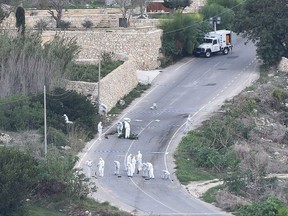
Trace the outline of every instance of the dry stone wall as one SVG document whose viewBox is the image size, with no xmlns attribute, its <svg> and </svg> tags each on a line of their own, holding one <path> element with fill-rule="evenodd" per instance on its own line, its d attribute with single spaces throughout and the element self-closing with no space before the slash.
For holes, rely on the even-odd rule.
<svg viewBox="0 0 288 216">
<path fill-rule="evenodd" d="M 161 42 L 162 30 L 154 28 L 138 28 L 136 29 L 111 29 L 103 30 L 99 29 L 96 31 L 68 31 L 57 33 L 59 35 L 69 38 L 76 38 L 78 44 L 81 48 L 78 58 L 80 61 L 83 60 L 91 61 L 99 58 L 101 52 L 113 52 L 120 55 L 131 55 L 135 58 L 137 65 L 138 69 L 145 70 L 149 70 L 153 69 L 158 68 L 160 64 L 159 57 L 160 55 L 159 50 L 161 47 Z M 49 40 L 56 35 L 56 31 L 45 31 L 43 34 L 43 41 Z"/>
<path fill-rule="evenodd" d="M 100 82 L 100 102 L 106 105 L 108 112 L 116 105 L 118 101 L 126 95 L 137 86 L 138 82 L 137 75 L 136 76 L 137 65 L 135 59 L 130 55 L 127 61 L 112 72 L 103 78 Z M 93 104 L 98 101 L 98 83 L 94 83 L 75 81 L 67 81 L 66 89 L 70 90 L 74 90 L 82 95 L 89 96 Z"/>
</svg>

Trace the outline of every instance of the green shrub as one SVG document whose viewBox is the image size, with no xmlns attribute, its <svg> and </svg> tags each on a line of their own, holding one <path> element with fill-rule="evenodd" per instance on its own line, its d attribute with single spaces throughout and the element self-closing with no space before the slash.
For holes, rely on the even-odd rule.
<svg viewBox="0 0 288 216">
<path fill-rule="evenodd" d="M 207 4 L 201 9 L 200 13 L 203 14 L 204 18 L 205 19 L 209 20 L 209 18 L 216 16 L 218 17 L 219 16 L 221 17 L 221 21 L 220 24 L 217 24 L 217 29 L 231 29 L 233 26 L 235 18 L 235 12 L 231 9 L 225 7 L 216 3 L 211 3 L 213 4 Z"/>
<path fill-rule="evenodd" d="M 283 89 L 281 88 L 277 88 L 273 90 L 272 96 L 279 102 L 283 102 L 288 96 L 287 92 Z"/>
<path fill-rule="evenodd" d="M 65 134 L 63 132 L 56 129 L 52 127 L 48 127 L 47 130 L 47 143 L 49 144 L 57 147 L 64 146 L 67 144 L 67 138 Z"/>
<path fill-rule="evenodd" d="M 103 61 L 104 65 L 109 64 L 113 62 L 113 58 L 115 54 L 112 52 L 102 52 L 101 55 L 102 63 Z"/>
<path fill-rule="evenodd" d="M 266 201 L 262 201 L 254 202 L 250 205 L 246 205 L 240 208 L 237 212 L 239 216 L 279 216 L 284 214 L 287 213 L 287 209 L 281 201 L 276 198 L 270 197 L 272 198 L 268 198 Z"/>
<path fill-rule="evenodd" d="M 3 147 L 5 148 L 0 148 L 0 168 L 1 172 L 0 179 L 0 195 L 0 212 L 1 216 L 9 216 L 24 215 L 26 202 L 25 201 L 30 194 L 34 187 L 37 182 L 37 164 L 35 160 L 29 155 L 12 148 L 7 148 Z"/>
<path fill-rule="evenodd" d="M 174 61 L 179 58 L 183 56 L 191 55 L 196 45 L 199 41 L 203 39 L 204 34 L 207 33 L 210 26 L 205 22 L 198 22 L 202 19 L 199 15 L 191 14 L 187 14 L 177 13 L 173 15 L 173 19 L 165 20 L 161 21 L 160 27 L 163 31 L 162 44 L 160 51 L 164 56 L 164 58 L 168 58 L 166 60 L 162 60 L 163 63 L 167 64 L 169 60 Z"/>
<path fill-rule="evenodd" d="M 68 72 L 66 75 L 68 80 L 77 81 L 96 82 L 98 82 L 98 80 L 99 66 L 94 64 L 70 64 L 69 67 Z M 105 77 L 108 74 L 118 67 L 124 63 L 121 61 L 114 61 L 116 62 L 111 62 L 108 64 L 101 64 L 101 78 Z"/>
<path fill-rule="evenodd" d="M 92 28 L 93 24 L 93 22 L 89 20 L 83 20 L 85 21 L 81 24 L 84 28 L 89 29 L 87 28 Z"/>
<path fill-rule="evenodd" d="M 61 153 L 58 150 L 54 151 L 51 148 L 47 155 L 46 160 L 39 161 L 38 170 L 39 168 L 39 184 L 36 191 L 39 195 L 44 196 L 42 195 L 64 194 L 62 193 L 69 195 L 71 199 L 76 198 L 82 198 L 87 196 L 90 192 L 96 191 L 96 187 L 93 183 L 89 182 L 89 180 L 79 169 L 75 169 L 74 166 L 78 159 L 76 157 L 69 154 Z"/>
<path fill-rule="evenodd" d="M 216 198 L 215 196 L 216 192 L 224 188 L 223 185 L 219 185 L 208 189 L 202 196 L 201 198 L 206 202 L 209 203 L 214 203 L 216 202 Z"/>
<path fill-rule="evenodd" d="M 134 99 L 140 97 L 142 93 L 144 93 L 148 88 L 149 90 L 150 85 L 138 84 L 137 87 L 132 90 L 129 94 L 125 96 L 110 110 L 109 114 L 118 114 L 127 107 L 129 106 Z M 124 104 L 121 104 L 120 101 L 124 101 Z"/>
<path fill-rule="evenodd" d="M 34 26 L 34 28 L 36 28 L 40 34 L 41 32 L 42 34 L 43 30 L 46 30 L 48 25 L 48 24 L 45 20 L 41 19 L 39 20 L 38 20 Z"/>
<path fill-rule="evenodd" d="M 54 91 L 47 95 L 47 124 L 54 128 L 59 129 L 57 130 L 62 130 L 63 133 L 67 134 L 67 128 L 63 116 L 65 114 L 68 116 L 69 120 L 73 122 L 74 127 L 76 126 L 81 128 L 85 130 L 89 138 L 93 137 L 97 130 L 97 124 L 96 110 L 88 98 L 73 91 L 67 91 L 63 89 L 58 88 Z M 37 97 L 38 100 L 43 100 L 43 95 Z"/>
<path fill-rule="evenodd" d="M 61 20 L 60 24 L 60 28 L 63 30 L 70 28 L 71 24 L 71 22 L 67 21 L 65 21 Z"/>
<path fill-rule="evenodd" d="M 11 131 L 16 131 L 36 129 L 43 125 L 43 117 L 44 113 L 43 106 L 39 101 L 32 102 L 28 96 L 18 94 L 4 99 L 0 100 L 0 128 L 4 130 Z"/>
</svg>

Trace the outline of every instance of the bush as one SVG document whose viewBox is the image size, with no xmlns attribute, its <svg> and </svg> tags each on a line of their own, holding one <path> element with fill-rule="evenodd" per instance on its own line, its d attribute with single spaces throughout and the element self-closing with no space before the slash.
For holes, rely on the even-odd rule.
<svg viewBox="0 0 288 216">
<path fill-rule="evenodd" d="M 89 194 L 96 191 L 96 187 L 93 183 L 89 182 L 89 179 L 85 177 L 81 170 L 73 168 L 78 159 L 76 157 L 69 154 L 62 154 L 57 151 L 50 150 L 47 155 L 46 160 L 39 161 L 39 167 L 38 167 L 40 171 L 39 176 L 39 184 L 36 191 L 41 196 L 57 194 L 64 193 L 70 196 L 71 199 L 76 198 L 84 198 Z"/>
<path fill-rule="evenodd" d="M 52 94 L 47 95 L 47 124 L 67 134 L 67 128 L 63 116 L 65 114 L 68 116 L 69 120 L 73 122 L 74 127 L 77 126 L 85 130 L 89 138 L 93 137 L 97 130 L 97 122 L 96 111 L 94 107 L 88 98 L 73 91 L 67 91 L 63 89 L 58 88 L 54 91 L 50 93 Z M 44 98 L 41 95 L 40 98 Z"/>
<path fill-rule="evenodd" d="M 66 136 L 63 132 L 56 129 L 52 127 L 48 127 L 47 130 L 47 140 L 48 144 L 50 144 L 57 147 L 64 146 L 68 143 L 67 140 Z"/>
<path fill-rule="evenodd" d="M 105 65 L 113 62 L 113 59 L 115 54 L 112 52 L 102 52 L 101 54 L 101 58 L 104 64 Z"/>
<path fill-rule="evenodd" d="M 60 28 L 63 30 L 70 28 L 71 24 L 71 22 L 67 21 L 65 21 L 61 20 L 60 24 Z"/>
<path fill-rule="evenodd" d="M 74 63 L 69 65 L 68 73 L 66 75 L 67 79 L 75 81 L 98 82 L 98 79 L 99 65 L 91 64 L 76 64 Z M 108 74 L 118 67 L 124 63 L 121 61 L 114 61 L 116 62 L 111 62 L 107 64 L 103 63 L 102 65 L 101 63 L 101 78 L 105 77 Z"/>
<path fill-rule="evenodd" d="M 275 198 L 271 197 L 272 198 L 268 198 L 266 201 L 262 202 L 264 201 L 255 202 L 250 205 L 246 205 L 242 207 L 237 211 L 239 216 L 283 216 L 287 215 L 287 212 L 288 210 L 281 201 Z"/>
<path fill-rule="evenodd" d="M 82 24 L 83 27 L 87 29 L 92 27 L 93 26 L 93 22 L 89 20 L 84 20 L 84 22 Z"/>
<path fill-rule="evenodd" d="M 221 23 L 217 25 L 217 29 L 232 29 L 235 18 L 235 14 L 233 10 L 225 7 L 221 5 L 214 3 L 210 4 L 206 4 L 201 10 L 200 13 L 203 14 L 204 18 L 204 19 L 209 20 L 209 18 L 216 16 L 219 16 L 219 13 L 221 18 Z"/>
<path fill-rule="evenodd" d="M 166 61 L 162 60 L 163 63 L 167 64 L 167 61 L 171 59 L 172 62 L 179 58 L 183 56 L 191 55 L 197 43 L 202 40 L 203 36 L 208 30 L 211 27 L 205 22 L 199 22 L 202 18 L 196 15 L 186 14 L 179 13 L 174 15 L 172 20 L 165 20 L 160 24 L 160 28 L 163 29 L 162 46 L 160 51 L 164 56 L 167 60 Z"/>
<path fill-rule="evenodd" d="M 272 96 L 279 102 L 283 102 L 288 96 L 287 92 L 283 89 L 281 88 L 277 88 L 273 90 Z"/>
<path fill-rule="evenodd" d="M 44 113 L 43 106 L 40 101 L 36 101 L 32 102 L 28 96 L 18 94 L 4 99 L 0 100 L 0 128 L 4 130 L 18 132 L 16 131 L 36 129 L 43 125 L 43 117 Z"/>
<path fill-rule="evenodd" d="M 1 216 L 8 216 L 25 215 L 24 213 L 25 201 L 30 194 L 30 193 L 35 186 L 37 179 L 37 166 L 36 162 L 32 157 L 17 150 L 12 148 L 7 148 L 3 147 L 5 148 L 0 148 L 0 171 L 1 169 L 0 182 L 1 187 L 0 194 L 0 208 Z"/>
<path fill-rule="evenodd" d="M 34 28 L 36 28 L 40 34 L 44 31 L 42 30 L 46 30 L 48 25 L 48 24 L 45 20 L 41 19 L 39 20 L 38 20 L 34 26 Z"/>
</svg>

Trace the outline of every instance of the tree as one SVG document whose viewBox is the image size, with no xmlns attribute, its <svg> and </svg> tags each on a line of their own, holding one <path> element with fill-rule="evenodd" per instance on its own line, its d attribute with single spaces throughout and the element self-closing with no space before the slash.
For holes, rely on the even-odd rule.
<svg viewBox="0 0 288 216">
<path fill-rule="evenodd" d="M 191 5 L 192 1 L 193 0 L 164 0 L 163 6 L 164 4 L 164 6 L 173 10 L 176 10 L 181 9 L 182 12 L 186 7 L 187 7 Z"/>
<path fill-rule="evenodd" d="M 262 60 L 265 65 L 273 65 L 277 64 L 282 57 L 288 57 L 288 36 L 287 32 L 288 26 L 288 7 L 287 0 L 246 0 L 243 5 L 239 11 L 236 15 L 235 30 L 238 33 L 243 33 L 243 36 L 255 42 L 257 49 L 257 53 L 258 57 Z"/>
<path fill-rule="evenodd" d="M 144 14 L 148 3 L 152 1 L 153 0 L 132 0 L 132 7 L 134 8 L 139 7 L 140 13 L 140 18 L 144 18 Z"/>
<path fill-rule="evenodd" d="M 1 216 L 23 215 L 25 201 L 31 191 L 35 186 L 37 178 L 37 165 L 35 161 L 32 157 L 24 153 L 12 148 L 0 148 L 0 168 L 1 172 L 0 179 L 0 208 Z"/>
<path fill-rule="evenodd" d="M 6 7 L 4 7 L 4 6 L 1 2 L 0 5 L 0 25 L 2 21 L 10 15 L 11 11 L 8 11 Z"/>
<path fill-rule="evenodd" d="M 123 27 L 128 27 L 129 20 L 128 22 L 127 18 L 127 14 L 128 10 L 132 7 L 132 3 L 131 0 L 114 0 L 117 5 L 119 6 L 122 13 L 122 17 L 123 23 L 124 24 L 120 25 L 121 26 L 123 25 Z"/>
<path fill-rule="evenodd" d="M 240 4 L 243 3 L 243 0 L 208 0 L 206 4 L 206 5 L 217 4 L 222 6 L 226 8 L 233 9 L 237 9 Z"/>
<path fill-rule="evenodd" d="M 220 24 L 217 24 L 217 28 L 220 29 L 231 29 L 233 25 L 235 18 L 235 14 L 233 10 L 225 7 L 221 5 L 213 3 L 214 4 L 206 4 L 200 11 L 201 15 L 202 13 L 204 17 L 204 19 L 208 20 L 213 17 L 221 17 L 221 21 Z"/>
<path fill-rule="evenodd" d="M 16 19 L 16 24 L 17 32 L 20 32 L 22 36 L 23 34 L 24 36 L 25 30 L 25 11 L 23 7 L 18 7 L 16 10 L 16 15 L 15 13 Z"/>
<path fill-rule="evenodd" d="M 165 56 L 166 60 L 164 61 L 172 62 L 179 57 L 192 54 L 194 48 L 198 42 L 202 39 L 204 34 L 208 31 L 208 23 L 204 22 L 199 22 L 201 18 L 191 14 L 176 13 L 172 20 L 166 20 L 161 23 L 160 28 L 163 29 L 162 44 L 161 52 Z"/>
<path fill-rule="evenodd" d="M 56 15 L 52 9 L 49 9 L 48 12 L 56 22 L 56 28 L 61 28 L 62 20 L 63 10 L 64 6 L 68 4 L 69 2 L 69 0 L 49 0 L 49 2 L 54 9 L 55 9 L 56 13 Z"/>
</svg>

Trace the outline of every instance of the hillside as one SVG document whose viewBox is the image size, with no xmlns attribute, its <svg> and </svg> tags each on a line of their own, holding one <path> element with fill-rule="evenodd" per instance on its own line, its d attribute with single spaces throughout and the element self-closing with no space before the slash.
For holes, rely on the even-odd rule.
<svg viewBox="0 0 288 216">
<path fill-rule="evenodd" d="M 222 106 L 220 114 L 216 114 L 216 118 L 225 120 L 227 117 L 236 116 L 234 121 L 242 125 L 241 128 L 247 130 L 246 135 L 234 137 L 232 148 L 240 160 L 239 166 L 237 171 L 228 169 L 228 173 L 223 173 L 225 185 L 222 181 L 217 179 L 208 181 L 192 182 L 186 186 L 187 190 L 193 195 L 205 199 L 205 193 L 209 188 L 216 187 L 207 192 L 212 193 L 214 197 L 211 201 L 217 206 L 228 211 L 235 211 L 237 206 L 249 204 L 256 201 L 263 201 L 270 197 L 276 197 L 288 206 L 288 124 L 288 80 L 287 59 L 283 59 L 281 65 L 278 69 L 274 68 L 267 70 L 262 68 L 260 79 L 252 86 L 246 89 L 232 100 L 227 102 Z M 225 131 L 227 137 L 232 130 Z M 223 126 L 224 131 L 226 126 Z M 201 127 L 200 130 L 205 130 Z"/>
</svg>

